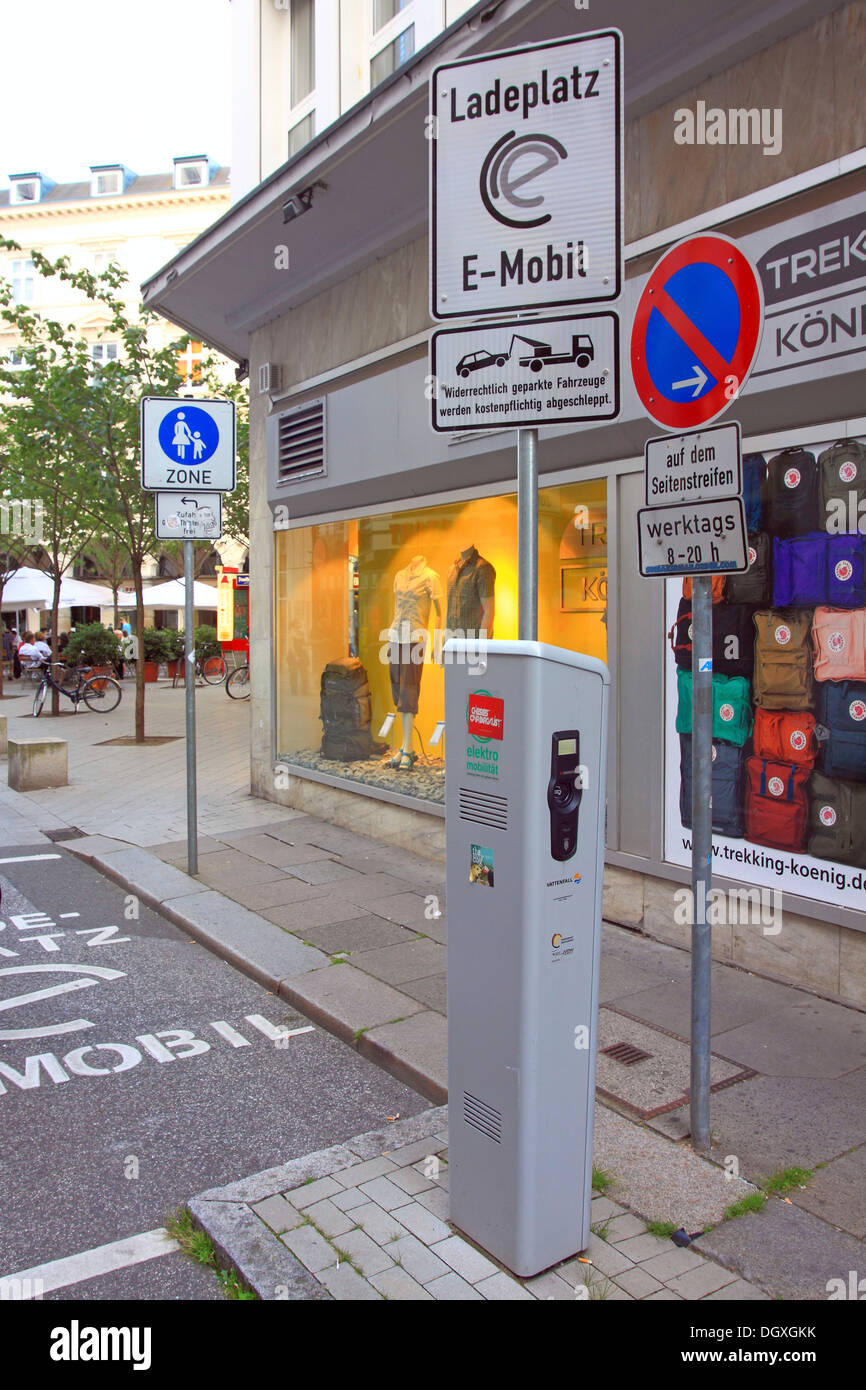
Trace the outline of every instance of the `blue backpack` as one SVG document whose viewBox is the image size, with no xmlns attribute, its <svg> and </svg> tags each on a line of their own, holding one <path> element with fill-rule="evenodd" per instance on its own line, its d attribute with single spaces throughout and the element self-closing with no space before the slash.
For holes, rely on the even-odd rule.
<svg viewBox="0 0 866 1390">
<path fill-rule="evenodd" d="M 820 532 L 789 539 L 773 538 L 773 601 L 775 607 L 830 606 L 837 608 L 858 608 L 866 606 L 866 538 L 853 534 L 830 535 Z"/>
<path fill-rule="evenodd" d="M 743 493 L 747 530 L 751 532 L 759 532 L 764 529 L 767 471 L 767 463 L 763 454 L 748 454 L 743 456 Z"/>
<path fill-rule="evenodd" d="M 743 837 L 745 833 L 744 795 L 746 754 L 745 749 L 720 740 L 714 740 L 712 746 L 711 796 L 712 802 L 712 831 L 731 837 Z M 692 828 L 692 737 L 688 734 L 680 734 L 681 756 L 680 812 L 682 826 Z"/>
<path fill-rule="evenodd" d="M 866 782 L 866 683 L 853 681 L 820 682 L 820 722 L 824 727 L 818 735 L 821 749 L 821 768 L 826 776 Z"/>
</svg>

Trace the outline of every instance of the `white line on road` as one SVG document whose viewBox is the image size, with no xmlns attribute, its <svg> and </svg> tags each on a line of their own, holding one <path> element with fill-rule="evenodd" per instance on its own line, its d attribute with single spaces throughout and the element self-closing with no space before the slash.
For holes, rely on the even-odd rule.
<svg viewBox="0 0 866 1390">
<path fill-rule="evenodd" d="M 6 864 L 60 859 L 62 856 L 58 854 L 38 854 L 36 855 L 23 856 L 4 858 L 0 858 L 0 864 Z"/>
<path fill-rule="evenodd" d="M 115 1271 L 172 1253 L 180 1248 L 177 1243 L 162 1227 L 154 1230 L 98 1247 L 85 1252 L 24 1270 L 12 1275 L 0 1276 L 0 1299 L 17 1296 L 15 1292 L 25 1286 L 35 1297 Z"/>
</svg>

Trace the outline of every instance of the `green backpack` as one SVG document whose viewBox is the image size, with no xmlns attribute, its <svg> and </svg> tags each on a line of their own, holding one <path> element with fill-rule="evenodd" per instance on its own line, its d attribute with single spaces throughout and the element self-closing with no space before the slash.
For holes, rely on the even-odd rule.
<svg viewBox="0 0 866 1390">
<path fill-rule="evenodd" d="M 713 739 L 721 739 L 741 748 L 746 743 L 752 731 L 753 715 L 750 699 L 750 683 L 745 677 L 714 674 L 712 678 L 712 694 L 713 710 L 712 733 Z M 676 732 L 690 734 L 692 730 L 692 671 L 683 669 L 677 671 L 678 705 L 676 724 Z"/>
</svg>

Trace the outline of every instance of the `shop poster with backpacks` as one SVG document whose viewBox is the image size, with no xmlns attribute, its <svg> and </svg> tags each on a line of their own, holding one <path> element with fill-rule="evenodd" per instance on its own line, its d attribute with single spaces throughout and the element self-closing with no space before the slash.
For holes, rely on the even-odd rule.
<svg viewBox="0 0 866 1390">
<path fill-rule="evenodd" d="M 861 910 L 866 906 L 866 439 L 847 439 L 743 455 L 744 503 L 747 516 L 749 568 L 744 574 L 713 577 L 713 653 L 712 796 L 713 872 L 721 876 Z M 690 866 L 692 813 L 691 772 L 692 609 L 690 580 L 667 580 L 666 637 L 665 859 Z"/>
</svg>

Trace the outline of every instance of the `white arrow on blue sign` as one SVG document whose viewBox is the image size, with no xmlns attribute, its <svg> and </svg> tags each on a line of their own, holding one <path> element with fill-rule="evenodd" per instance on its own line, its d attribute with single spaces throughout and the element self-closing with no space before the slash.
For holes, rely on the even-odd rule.
<svg viewBox="0 0 866 1390">
<path fill-rule="evenodd" d="M 236 427 L 234 403 L 227 400 L 149 397 L 144 399 L 141 406 L 141 467 L 142 489 L 154 491 L 185 491 L 191 489 L 225 492 L 233 491 L 236 484 Z"/>
</svg>

